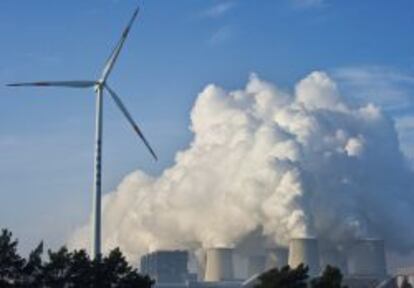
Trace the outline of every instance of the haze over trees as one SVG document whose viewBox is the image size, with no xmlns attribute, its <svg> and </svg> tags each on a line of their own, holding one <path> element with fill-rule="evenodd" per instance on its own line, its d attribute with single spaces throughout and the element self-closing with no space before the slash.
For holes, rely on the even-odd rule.
<svg viewBox="0 0 414 288">
<path fill-rule="evenodd" d="M 130 266 L 118 248 L 114 249 L 106 256 L 99 260 L 91 260 L 85 250 L 81 250 L 69 251 L 65 246 L 54 252 L 49 250 L 45 256 L 43 254 L 43 243 L 40 243 L 30 254 L 27 259 L 20 256 L 17 251 L 18 241 L 14 239 L 10 231 L 3 229 L 0 236 L 0 287 L 28 287 L 32 288 L 43 287 L 51 287 L 56 288 L 65 287 L 80 287 L 84 288 L 93 287 L 119 287 L 126 288 L 130 287 L 143 288 L 151 288 L 154 282 L 147 276 L 140 275 L 136 270 Z"/>
<path fill-rule="evenodd" d="M 304 288 L 310 287 L 313 288 L 347 288 L 342 283 L 343 277 L 339 269 L 328 265 L 325 269 L 321 276 L 310 279 L 308 272 L 308 268 L 302 264 L 293 269 L 288 266 L 286 266 L 280 269 L 276 268 L 269 270 L 258 277 L 259 281 L 255 288 Z"/>
</svg>

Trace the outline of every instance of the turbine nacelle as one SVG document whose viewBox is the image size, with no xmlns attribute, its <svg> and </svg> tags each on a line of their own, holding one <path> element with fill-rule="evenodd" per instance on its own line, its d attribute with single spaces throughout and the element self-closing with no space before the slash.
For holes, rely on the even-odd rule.
<svg viewBox="0 0 414 288">
<path fill-rule="evenodd" d="M 94 91 L 97 92 L 98 92 L 99 89 L 102 89 L 103 90 L 104 85 L 105 84 L 100 81 L 97 81 L 94 86 Z"/>
</svg>

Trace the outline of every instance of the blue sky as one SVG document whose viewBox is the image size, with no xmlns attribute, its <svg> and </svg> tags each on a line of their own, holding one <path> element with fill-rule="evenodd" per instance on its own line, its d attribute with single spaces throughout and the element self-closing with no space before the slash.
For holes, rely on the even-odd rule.
<svg viewBox="0 0 414 288">
<path fill-rule="evenodd" d="M 227 1 L 199 0 L 146 0 L 143 5 L 139 20 L 134 27 L 110 81 L 139 123 L 162 160 L 155 164 L 111 101 L 105 101 L 104 192 L 112 191 L 127 172 L 140 169 L 156 175 L 173 163 L 175 152 L 186 147 L 192 137 L 188 129 L 191 106 L 200 90 L 208 83 L 216 83 L 229 89 L 242 88 L 251 72 L 256 72 L 263 78 L 276 83 L 284 89 L 291 90 L 297 81 L 313 70 L 325 70 L 338 80 L 341 90 L 361 101 L 371 101 L 380 105 L 396 119 L 404 152 L 412 158 L 411 146 L 414 142 L 414 110 L 412 94 L 414 86 L 414 39 L 411 34 L 414 23 L 414 0 L 387 1 L 383 0 L 348 1 L 330 0 L 231 0 Z M 42 239 L 51 247 L 63 244 L 72 231 L 87 220 L 91 205 L 94 117 L 94 96 L 92 91 L 52 89 L 13 89 L 0 86 L 0 227 L 10 227 L 20 239 L 24 252 Z M 0 34 L 2 38 L 0 49 L 0 83 L 36 80 L 95 79 L 138 1 L 126 0 L 53 1 L 49 0 L 28 1 L 1 0 L 0 5 Z"/>
</svg>

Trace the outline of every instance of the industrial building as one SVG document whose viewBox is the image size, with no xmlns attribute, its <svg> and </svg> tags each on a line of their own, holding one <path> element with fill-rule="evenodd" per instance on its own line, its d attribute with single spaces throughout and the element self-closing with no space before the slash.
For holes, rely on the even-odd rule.
<svg viewBox="0 0 414 288">
<path fill-rule="evenodd" d="M 140 271 L 156 280 L 156 287 L 167 288 L 250 288 L 257 284 L 258 276 L 265 271 L 275 267 L 282 267 L 288 265 L 295 268 L 302 263 L 309 267 L 309 275 L 313 277 L 318 276 L 326 265 L 339 267 L 344 275 L 344 284 L 351 288 L 376 287 L 399 287 L 405 277 L 410 281 L 414 281 L 414 274 L 403 273 L 393 276 L 387 275 L 384 242 L 379 239 L 361 239 L 350 243 L 348 248 L 341 251 L 330 249 L 320 249 L 317 238 L 295 238 L 290 241 L 288 248 L 278 247 L 263 249 L 263 254 L 255 253 L 251 255 L 245 255 L 241 259 L 237 249 L 222 247 L 205 249 L 203 255 L 199 260 L 198 269 L 191 269 L 198 272 L 190 272 L 189 265 L 189 251 L 156 251 L 145 255 L 141 258 Z M 240 259 L 244 260 L 244 265 L 237 265 Z M 243 266 L 242 272 L 236 270 L 240 270 Z"/>
<path fill-rule="evenodd" d="M 188 251 L 157 251 L 144 255 L 140 260 L 140 271 L 144 274 L 149 275 L 158 283 L 183 283 L 191 279 L 191 275 L 188 270 Z"/>
</svg>

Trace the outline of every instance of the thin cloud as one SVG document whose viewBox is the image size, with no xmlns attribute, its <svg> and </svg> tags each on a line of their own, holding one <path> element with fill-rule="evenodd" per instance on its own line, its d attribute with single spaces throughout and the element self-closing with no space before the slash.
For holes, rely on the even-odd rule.
<svg viewBox="0 0 414 288">
<path fill-rule="evenodd" d="M 215 46 L 223 43 L 227 41 L 228 41 L 228 39 L 232 37 L 233 33 L 233 31 L 230 26 L 223 26 L 217 30 L 211 35 L 209 40 L 208 41 L 209 44 L 213 46 Z"/>
<path fill-rule="evenodd" d="M 291 0 L 292 3 L 294 7 L 299 8 L 304 8 L 319 7 L 325 4 L 326 0 Z"/>
<path fill-rule="evenodd" d="M 341 89 L 347 90 L 347 94 L 360 101 L 368 101 L 376 104 L 391 112 L 400 113 L 406 111 L 410 108 L 414 108 L 413 96 L 414 82 L 414 76 L 406 74 L 402 72 L 389 67 L 379 66 L 359 66 L 357 67 L 347 67 L 334 70 L 333 74 L 340 84 Z"/>
<path fill-rule="evenodd" d="M 218 18 L 224 15 L 234 8 L 236 6 L 235 3 L 236 2 L 224 2 L 215 5 L 207 9 L 200 14 L 205 18 Z"/>
<path fill-rule="evenodd" d="M 360 66 L 358 67 L 349 67 L 337 69 L 333 71 L 333 75 L 339 85 L 340 89 L 353 100 L 360 102 L 369 102 L 374 103 L 393 116 L 394 121 L 398 136 L 401 150 L 408 160 L 414 171 L 414 117 L 413 113 L 414 105 L 414 76 L 389 67 L 379 66 Z"/>
<path fill-rule="evenodd" d="M 400 148 L 404 155 L 408 158 L 412 168 L 414 168 L 414 148 L 413 150 L 414 144 L 414 116 L 411 115 L 404 116 L 395 118 L 395 125 L 398 132 L 398 136 L 400 144 Z"/>
</svg>

